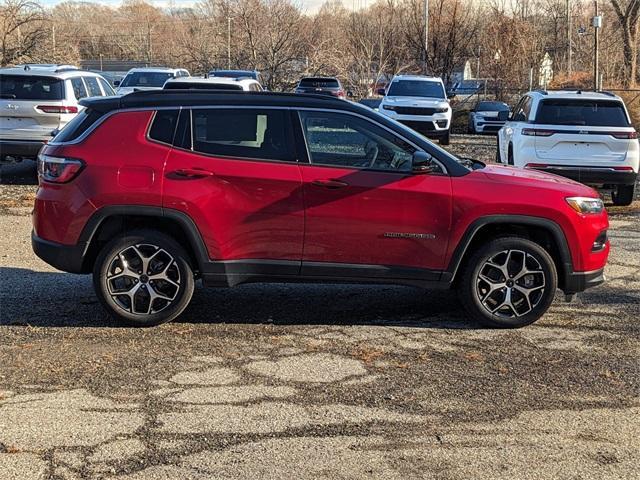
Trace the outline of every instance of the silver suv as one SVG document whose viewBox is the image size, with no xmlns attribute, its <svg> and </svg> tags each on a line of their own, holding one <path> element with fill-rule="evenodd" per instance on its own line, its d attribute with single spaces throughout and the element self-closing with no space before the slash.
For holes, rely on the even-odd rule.
<svg viewBox="0 0 640 480">
<path fill-rule="evenodd" d="M 20 161 L 24 159 L 35 158 L 42 145 L 51 139 L 54 133 L 68 123 L 83 108 L 77 102 L 85 97 L 108 96 L 116 94 L 107 81 L 98 74 L 82 70 L 70 65 L 28 64 L 10 68 L 0 69 L 0 162 Z"/>
</svg>

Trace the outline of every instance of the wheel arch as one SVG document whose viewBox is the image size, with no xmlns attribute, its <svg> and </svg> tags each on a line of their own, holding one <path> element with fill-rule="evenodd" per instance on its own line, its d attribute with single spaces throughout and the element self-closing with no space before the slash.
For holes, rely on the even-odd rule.
<svg viewBox="0 0 640 480">
<path fill-rule="evenodd" d="M 466 230 L 452 255 L 446 270 L 443 275 L 443 280 L 455 284 L 466 262 L 474 251 L 487 240 L 507 236 L 517 236 L 531 240 L 547 250 L 553 259 L 558 273 L 558 287 L 563 289 L 566 280 L 573 271 L 573 262 L 567 240 L 560 226 L 553 221 L 545 218 L 519 215 L 496 215 L 483 217 L 472 222 Z"/>
<path fill-rule="evenodd" d="M 185 213 L 170 209 L 165 209 L 161 207 L 120 205 L 104 207 L 96 211 L 91 217 L 84 228 L 78 241 L 85 244 L 82 265 L 82 273 L 89 273 L 102 246 L 119 234 L 136 229 L 147 228 L 163 232 L 176 240 L 187 251 L 194 270 L 199 272 L 209 259 L 207 250 L 199 231 L 191 218 Z"/>
</svg>

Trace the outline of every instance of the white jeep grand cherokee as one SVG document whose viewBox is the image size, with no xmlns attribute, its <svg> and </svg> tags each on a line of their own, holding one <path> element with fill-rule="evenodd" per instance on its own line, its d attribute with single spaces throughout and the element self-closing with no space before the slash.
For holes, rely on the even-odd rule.
<svg viewBox="0 0 640 480">
<path fill-rule="evenodd" d="M 636 131 L 632 125 L 626 108 L 621 98 L 608 92 L 564 91 L 532 91 L 523 96 L 514 108 L 503 128 L 498 133 L 497 161 L 519 167 L 530 168 L 558 174 L 592 186 L 612 188 L 612 200 L 615 205 L 628 205 L 633 201 L 635 185 L 638 177 L 640 149 Z"/>
<path fill-rule="evenodd" d="M 382 88 L 378 93 L 384 95 L 378 110 L 379 112 L 404 124 L 418 132 L 426 136 L 439 139 L 439 144 L 449 145 L 452 111 L 448 101 L 444 85 L 441 78 L 412 75 L 397 75 L 390 82 L 386 91 Z"/>
</svg>

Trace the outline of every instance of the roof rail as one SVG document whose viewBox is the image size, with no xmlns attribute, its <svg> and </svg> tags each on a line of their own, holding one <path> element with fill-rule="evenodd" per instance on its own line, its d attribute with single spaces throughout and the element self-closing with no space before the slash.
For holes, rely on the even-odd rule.
<svg viewBox="0 0 640 480">
<path fill-rule="evenodd" d="M 618 96 L 614 93 L 610 91 L 605 91 L 603 90 L 599 92 L 608 96 L 615 97 L 617 97 Z"/>
<path fill-rule="evenodd" d="M 67 64 L 44 64 L 28 63 L 26 64 L 22 64 L 16 65 L 16 68 L 23 68 L 26 72 L 33 69 L 48 70 L 52 70 L 55 72 L 59 72 L 71 70 L 79 70 L 80 68 L 76 66 Z"/>
<path fill-rule="evenodd" d="M 548 95 L 548 94 L 547 90 L 540 89 L 537 89 L 533 91 L 536 92 L 543 94 L 541 95 Z"/>
</svg>

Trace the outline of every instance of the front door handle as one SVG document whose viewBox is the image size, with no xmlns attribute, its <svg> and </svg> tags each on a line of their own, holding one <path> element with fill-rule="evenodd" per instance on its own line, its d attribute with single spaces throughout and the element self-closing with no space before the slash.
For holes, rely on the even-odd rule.
<svg viewBox="0 0 640 480">
<path fill-rule="evenodd" d="M 318 179 L 311 182 L 313 185 L 330 189 L 337 189 L 346 187 L 350 184 L 339 180 L 331 179 Z"/>
<path fill-rule="evenodd" d="M 215 175 L 215 173 L 211 171 L 203 169 L 197 168 L 182 168 L 174 171 L 173 173 L 181 177 L 190 178 L 196 179 L 197 178 L 211 177 Z"/>
</svg>

